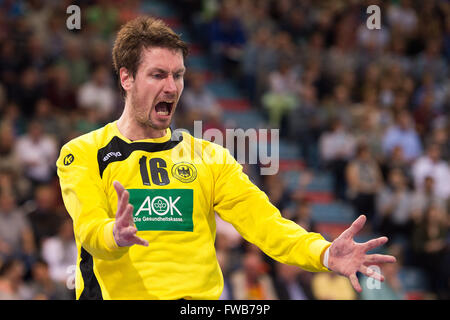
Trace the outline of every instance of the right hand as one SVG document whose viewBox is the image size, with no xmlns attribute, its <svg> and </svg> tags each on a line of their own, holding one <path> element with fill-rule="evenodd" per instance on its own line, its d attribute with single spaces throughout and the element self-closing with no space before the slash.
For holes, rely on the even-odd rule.
<svg viewBox="0 0 450 320">
<path fill-rule="evenodd" d="M 129 199 L 129 193 L 118 181 L 114 181 L 113 185 L 117 193 L 118 198 L 118 202 L 116 216 L 116 220 L 113 228 L 113 232 L 114 238 L 116 242 L 119 247 L 128 247 L 136 244 L 145 246 L 149 245 L 148 241 L 141 238 L 136 235 L 137 229 L 134 224 L 133 219 L 133 206 L 128 203 Z"/>
</svg>

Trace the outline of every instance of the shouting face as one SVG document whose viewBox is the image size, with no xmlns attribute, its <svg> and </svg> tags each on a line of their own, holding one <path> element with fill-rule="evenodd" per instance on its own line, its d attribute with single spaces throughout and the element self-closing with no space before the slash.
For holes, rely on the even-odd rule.
<svg viewBox="0 0 450 320">
<path fill-rule="evenodd" d="M 181 51 L 171 49 L 156 47 L 150 48 L 143 48 L 140 63 L 134 78 L 125 70 L 121 70 L 121 79 L 122 85 L 127 93 L 127 104 L 130 106 L 128 111 L 133 119 L 135 124 L 141 127 L 158 131 L 164 130 L 168 128 L 171 122 L 175 109 L 184 87 L 184 81 L 183 79 L 185 71 L 183 55 Z"/>
</svg>

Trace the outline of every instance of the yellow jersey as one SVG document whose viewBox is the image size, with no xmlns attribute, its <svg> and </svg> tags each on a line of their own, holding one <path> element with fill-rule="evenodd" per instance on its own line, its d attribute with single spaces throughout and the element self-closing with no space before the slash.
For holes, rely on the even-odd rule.
<svg viewBox="0 0 450 320">
<path fill-rule="evenodd" d="M 226 148 L 205 140 L 195 138 L 185 131 L 178 135 L 167 128 L 165 137 L 131 141 L 121 134 L 114 121 L 101 128 L 71 140 L 62 147 L 57 163 L 57 167 L 64 204 L 73 221 L 74 231 L 78 252 L 76 275 L 76 299 L 218 299 L 223 289 L 223 277 L 215 254 L 215 213 L 234 226 L 244 239 L 256 245 L 270 257 L 280 262 L 295 265 L 309 271 L 327 271 L 321 260 L 321 256 L 330 244 L 320 234 L 308 232 L 292 221 L 283 218 L 278 209 L 271 204 L 266 194 L 251 182 L 238 163 Z M 130 192 L 130 203 L 134 206 L 133 219 L 140 237 L 148 240 L 149 246 L 118 247 L 112 233 L 117 207 L 117 195 L 113 186 L 116 179 Z"/>
</svg>

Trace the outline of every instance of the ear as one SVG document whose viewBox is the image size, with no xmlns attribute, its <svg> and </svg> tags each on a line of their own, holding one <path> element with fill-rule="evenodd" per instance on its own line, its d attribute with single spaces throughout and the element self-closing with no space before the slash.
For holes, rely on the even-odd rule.
<svg viewBox="0 0 450 320">
<path fill-rule="evenodd" d="M 121 67 L 119 71 L 120 81 L 121 85 L 125 91 L 129 91 L 132 87 L 134 80 L 134 79 L 131 73 L 124 67 Z"/>
</svg>

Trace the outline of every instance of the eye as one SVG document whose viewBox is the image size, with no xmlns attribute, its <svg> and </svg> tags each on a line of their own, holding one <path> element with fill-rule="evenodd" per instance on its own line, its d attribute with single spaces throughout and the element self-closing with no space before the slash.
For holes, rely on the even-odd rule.
<svg viewBox="0 0 450 320">
<path fill-rule="evenodd" d="M 182 73 L 178 73 L 174 75 L 174 79 L 182 79 L 183 78 L 183 74 Z"/>
<path fill-rule="evenodd" d="M 164 78 L 164 74 L 158 73 L 156 74 L 152 74 L 152 77 L 156 79 L 162 79 Z"/>
</svg>

